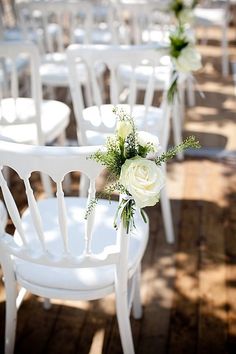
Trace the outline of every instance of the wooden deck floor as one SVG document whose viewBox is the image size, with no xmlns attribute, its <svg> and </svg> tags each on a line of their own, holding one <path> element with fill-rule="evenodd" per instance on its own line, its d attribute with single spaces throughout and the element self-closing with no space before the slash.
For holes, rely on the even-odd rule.
<svg viewBox="0 0 236 354">
<path fill-rule="evenodd" d="M 198 158 L 189 156 L 182 162 L 173 161 L 168 164 L 168 188 L 171 199 L 175 226 L 176 242 L 174 246 L 168 245 L 165 241 L 159 204 L 147 210 L 151 221 L 151 236 L 143 262 L 142 287 L 143 319 L 139 320 L 132 320 L 133 337 L 137 354 L 207 354 L 236 353 L 236 156 L 224 152 L 236 150 L 236 99 L 234 95 L 233 81 L 231 76 L 223 80 L 220 73 L 219 44 L 216 40 L 211 45 L 200 48 L 204 56 L 204 69 L 198 76 L 199 87 L 205 94 L 205 100 L 197 96 L 197 106 L 188 110 L 185 125 L 185 136 L 193 132 L 198 136 L 203 146 L 215 153 L 221 150 L 225 153 L 210 158 L 206 155 Z M 52 308 L 48 311 L 43 310 L 41 299 L 35 296 L 28 295 L 19 310 L 15 354 L 118 354 L 122 353 L 114 306 L 114 298 L 111 296 L 101 301 L 86 302 L 54 301 Z M 3 285 L 0 289 L 0 352 L 3 352 L 4 316 L 5 306 Z M 231 55 L 236 57 L 235 42 L 231 41 Z M 235 41 L 235 33 L 231 32 L 231 39 Z"/>
</svg>

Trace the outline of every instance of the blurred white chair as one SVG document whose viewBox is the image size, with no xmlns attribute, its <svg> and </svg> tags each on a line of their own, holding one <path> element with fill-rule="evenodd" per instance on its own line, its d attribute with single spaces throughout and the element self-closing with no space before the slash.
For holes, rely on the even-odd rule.
<svg viewBox="0 0 236 354">
<path fill-rule="evenodd" d="M 230 0 L 208 0 L 198 5 L 194 10 L 195 24 L 196 28 L 200 27 L 204 29 L 204 36 L 202 42 L 207 44 L 208 36 L 208 32 L 210 28 L 219 28 L 221 31 L 221 49 L 222 47 L 221 53 L 222 57 L 221 61 L 222 71 L 223 76 L 227 76 L 229 73 L 229 64 L 228 41 L 227 35 L 228 33 L 228 28 L 230 17 L 230 13 L 229 8 Z"/>
<path fill-rule="evenodd" d="M 0 133 L 3 138 L 12 140 L 16 142 L 22 143 L 42 145 L 52 143 L 56 138 L 62 146 L 65 141 L 65 130 L 69 123 L 70 109 L 67 105 L 59 101 L 42 99 L 42 90 L 39 72 L 40 58 L 37 48 L 33 43 L 15 42 L 0 42 L 0 58 L 1 62 L 0 69 Z M 16 63 L 22 55 L 26 59 L 29 64 L 28 69 L 28 76 L 19 77 L 19 73 L 16 67 Z M 27 79 L 28 83 L 29 91 L 27 98 L 20 95 L 20 88 Z M 9 63 L 7 71 L 5 69 L 5 63 Z M 46 181 L 44 181 L 48 194 L 50 189 L 46 187 Z"/>
<path fill-rule="evenodd" d="M 79 43 L 103 42 L 108 43 L 112 41 L 112 35 L 113 27 L 111 27 L 112 20 L 109 15 L 109 20 L 110 28 L 100 28 L 98 23 L 94 23 L 94 9 L 92 3 L 84 1 L 44 1 L 40 0 L 27 3 L 21 3 L 17 6 L 22 30 L 26 39 L 28 34 L 32 31 L 40 33 L 39 46 L 41 50 L 41 60 L 40 73 L 42 82 L 50 91 L 51 97 L 53 97 L 53 88 L 58 87 L 69 87 L 68 76 L 68 69 L 66 64 L 65 49 L 70 43 L 81 42 Z M 90 99 L 88 95 L 87 84 L 88 79 L 85 74 L 84 64 L 78 63 L 77 68 L 80 76 L 82 77 L 88 102 Z M 103 74 L 104 68 L 101 67 L 96 70 L 99 77 Z"/>
<path fill-rule="evenodd" d="M 236 61 L 235 61 L 231 63 L 233 76 L 234 85 L 234 89 L 235 95 L 236 97 Z"/>
<path fill-rule="evenodd" d="M 0 170 L 0 186 L 11 218 L 16 228 L 14 237 L 4 232 L 0 233 L 0 258 L 5 280 L 6 299 L 5 354 L 13 354 L 14 349 L 17 309 L 20 305 L 17 295 L 17 285 L 36 295 L 50 298 L 76 300 L 92 300 L 102 298 L 111 293 L 115 293 L 116 308 L 123 352 L 127 354 L 134 354 L 134 349 L 129 316 L 132 306 L 134 318 L 142 317 L 142 310 L 139 291 L 140 265 L 147 244 L 149 233 L 149 224 L 144 222 L 138 210 L 135 216 L 135 228 L 127 235 L 121 224 L 117 232 L 113 226 L 114 217 L 119 203 L 101 199 L 86 221 L 84 217 L 87 205 L 95 196 L 95 180 L 103 168 L 87 157 L 98 148 L 84 147 L 41 147 L 0 142 L 0 165 L 13 167 L 24 183 L 29 207 L 21 217 L 10 191 Z M 70 171 L 80 171 L 86 174 L 90 181 L 89 198 L 71 197 L 64 197 L 62 186 L 63 179 Z M 32 190 L 29 177 L 34 170 L 46 173 L 54 180 L 57 190 L 56 197 L 37 201 Z"/>
<path fill-rule="evenodd" d="M 169 34 L 171 30 L 173 31 L 175 27 L 173 17 L 171 13 L 167 11 L 167 5 L 165 2 L 157 1 L 147 1 L 143 0 L 141 1 L 135 0 L 137 1 L 119 1 L 115 3 L 115 7 L 117 12 L 117 16 L 121 24 L 127 29 L 126 44 L 141 44 L 154 43 L 159 44 L 164 42 L 168 42 Z"/>
<path fill-rule="evenodd" d="M 152 44 L 158 46 L 169 46 L 169 37 L 170 33 L 175 31 L 176 26 L 174 20 L 173 15 L 167 11 L 167 4 L 159 1 L 135 1 L 129 0 L 127 1 L 121 1 L 116 4 L 119 19 L 121 23 L 126 23 L 127 31 L 127 44 Z M 185 89 L 187 94 L 188 104 L 193 107 L 195 104 L 194 86 L 191 79 L 188 74 L 179 74 L 178 87 L 178 99 L 174 99 L 172 114 L 172 123 L 174 140 L 175 144 L 180 144 L 182 140 L 182 128 L 184 120 L 185 102 Z M 170 76 L 172 67 L 170 59 L 167 54 L 165 60 L 163 59 L 156 70 L 155 90 L 161 92 L 165 90 L 170 81 Z M 149 73 L 153 68 L 141 67 L 136 69 L 137 81 L 137 86 L 141 89 L 146 79 L 148 82 Z M 131 74 L 132 68 L 128 65 L 120 67 L 119 73 L 121 82 L 125 85 Z M 179 153 L 178 158 L 183 159 L 183 153 Z"/>
<path fill-rule="evenodd" d="M 4 231 L 7 224 L 7 212 L 5 207 L 2 201 L 0 199 L 0 233 L 2 234 Z"/>
<path fill-rule="evenodd" d="M 165 90 L 163 96 L 160 107 L 153 106 L 152 103 L 154 95 L 156 75 L 155 71 L 159 64 L 161 58 L 167 50 L 159 48 L 159 50 L 149 46 L 122 46 L 76 45 L 70 45 L 67 50 L 68 62 L 70 77 L 70 84 L 72 99 L 77 125 L 78 142 L 82 145 L 96 145 L 104 143 L 106 136 L 114 132 L 116 122 L 115 116 L 112 112 L 113 107 L 118 105 L 134 117 L 137 129 L 147 131 L 158 136 L 163 149 L 166 150 L 169 137 L 170 108 L 167 102 Z M 86 66 L 90 80 L 92 102 L 94 104 L 86 108 L 83 96 L 82 87 L 82 83 L 76 71 L 77 60 L 83 60 Z M 161 202 L 163 217 L 167 241 L 174 242 L 174 235 L 170 204 L 164 187 L 161 193 Z M 126 89 L 128 89 L 127 101 L 124 105 L 121 97 L 122 95 L 118 72 L 121 65 L 129 65 L 132 69 Z M 104 92 L 102 91 L 96 76 L 96 66 L 101 64 L 105 65 L 107 70 L 107 82 L 109 82 L 109 92 L 108 97 L 104 97 Z M 149 80 L 145 80 L 141 91 L 137 84 L 136 68 L 141 65 L 151 67 L 149 74 Z M 86 181 L 84 178 L 83 183 L 82 193 L 86 195 Z M 143 96 L 143 103 L 140 104 L 140 96 L 142 90 Z"/>
</svg>

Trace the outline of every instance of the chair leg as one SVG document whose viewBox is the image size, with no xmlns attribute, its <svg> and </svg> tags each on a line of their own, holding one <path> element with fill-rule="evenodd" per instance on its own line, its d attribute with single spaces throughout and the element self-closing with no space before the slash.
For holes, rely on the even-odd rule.
<svg viewBox="0 0 236 354">
<path fill-rule="evenodd" d="M 12 273 L 12 277 L 6 276 L 5 286 L 6 294 L 6 313 L 5 334 L 5 354 L 13 354 L 14 350 L 16 329 L 17 313 L 16 301 L 17 295 L 17 289 L 15 280 L 13 275 Z"/>
<path fill-rule="evenodd" d="M 136 319 L 140 319 L 142 316 L 142 309 L 140 291 L 140 280 L 141 270 L 141 266 L 139 266 L 135 273 L 133 277 L 134 277 L 133 282 L 134 280 L 134 293 L 132 309 L 132 313 L 134 318 Z"/>
<path fill-rule="evenodd" d="M 192 77 L 188 77 L 186 81 L 187 96 L 188 100 L 188 104 L 190 107 L 194 107 L 196 103 L 194 90 L 194 86 L 193 79 Z"/>
<path fill-rule="evenodd" d="M 49 310 L 51 307 L 52 306 L 49 298 L 44 298 L 43 304 L 43 308 L 46 310 Z"/>
<path fill-rule="evenodd" d="M 165 186 L 164 188 L 162 188 L 160 196 L 161 202 L 161 206 L 163 218 L 165 233 L 167 242 L 170 243 L 174 243 L 175 238 L 174 234 L 174 230 L 172 217 L 170 201 L 167 195 L 167 191 Z"/>
<path fill-rule="evenodd" d="M 223 28 L 222 31 L 222 73 L 224 77 L 228 76 L 229 74 L 229 69 L 228 52 L 228 47 L 227 30 L 227 23 L 226 23 Z"/>
<path fill-rule="evenodd" d="M 40 173 L 41 177 L 44 190 L 47 196 L 47 197 L 51 197 L 53 196 L 51 183 L 50 178 L 49 176 L 43 173 Z"/>
<path fill-rule="evenodd" d="M 92 100 L 91 89 L 89 84 L 88 82 L 84 84 L 84 93 L 86 105 L 88 107 L 92 106 Z"/>
<path fill-rule="evenodd" d="M 134 348 L 132 336 L 131 327 L 129 317 L 129 313 L 127 297 L 127 293 L 125 292 L 120 291 L 116 288 L 116 307 L 118 323 L 121 340 L 123 351 L 124 354 L 134 354 Z"/>
<path fill-rule="evenodd" d="M 181 143 L 182 141 L 182 123 L 180 115 L 180 103 L 178 98 L 177 96 L 174 100 L 172 116 L 173 131 L 174 139 L 174 143 L 177 145 Z M 182 160 L 184 156 L 182 151 L 177 154 L 177 158 L 180 160 Z"/>
<path fill-rule="evenodd" d="M 89 184 L 89 180 L 86 175 L 82 174 L 81 173 L 80 180 L 80 187 L 79 196 L 82 197 L 87 197 L 88 193 Z"/>
<path fill-rule="evenodd" d="M 55 100 L 53 99 L 57 99 L 56 98 L 55 88 L 52 86 L 47 86 L 47 91 L 48 99 Z"/>
</svg>

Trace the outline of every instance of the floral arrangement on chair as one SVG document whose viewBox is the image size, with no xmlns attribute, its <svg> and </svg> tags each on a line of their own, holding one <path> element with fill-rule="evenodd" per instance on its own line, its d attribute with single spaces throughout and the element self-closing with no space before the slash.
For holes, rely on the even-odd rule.
<svg viewBox="0 0 236 354">
<path fill-rule="evenodd" d="M 170 34 L 169 38 L 170 42 L 170 55 L 172 62 L 173 66 L 171 82 L 170 86 L 168 90 L 168 100 L 171 104 L 173 102 L 175 94 L 177 93 L 177 88 L 179 76 L 180 73 L 190 73 L 190 74 L 194 71 L 198 70 L 202 67 L 201 56 L 195 45 L 193 40 L 187 35 L 183 27 L 179 26 L 175 33 Z"/>
<path fill-rule="evenodd" d="M 177 21 L 180 25 L 188 24 L 192 22 L 193 16 L 193 10 L 196 6 L 198 2 L 198 0 L 173 0 L 170 2 L 169 9 L 173 13 Z"/>
<path fill-rule="evenodd" d="M 119 205 L 113 225 L 117 228 L 118 219 L 122 221 L 127 233 L 135 226 L 134 221 L 134 215 L 136 208 L 140 209 L 142 217 L 146 221 L 145 215 L 142 209 L 147 206 L 154 206 L 159 200 L 161 190 L 165 184 L 165 177 L 160 166 L 179 152 L 189 148 L 199 148 L 200 146 L 193 136 L 188 137 L 184 142 L 162 154 L 161 148 L 157 137 L 149 133 L 142 131 L 137 131 L 133 118 L 121 110 L 114 108 L 114 113 L 116 114 L 117 122 L 115 134 L 107 138 L 105 149 L 101 149 L 90 156 L 90 158 L 105 166 L 109 172 L 112 183 L 105 190 L 110 196 L 113 191 L 118 191 L 120 195 Z M 85 218 L 87 218 L 98 199 L 92 201 L 88 207 Z"/>
<path fill-rule="evenodd" d="M 198 51 L 195 45 L 193 37 L 192 39 L 187 32 L 189 30 L 188 25 L 192 22 L 193 18 L 193 11 L 197 4 L 198 4 L 198 0 L 171 0 L 170 4 L 168 9 L 174 14 L 177 24 L 175 32 L 169 35 L 170 47 L 170 55 L 173 65 L 172 76 L 170 85 L 167 96 L 170 103 L 173 103 L 174 98 L 177 91 L 178 81 L 179 77 L 179 73 L 191 73 L 201 68 L 202 66 L 201 59 L 201 55 Z"/>
</svg>

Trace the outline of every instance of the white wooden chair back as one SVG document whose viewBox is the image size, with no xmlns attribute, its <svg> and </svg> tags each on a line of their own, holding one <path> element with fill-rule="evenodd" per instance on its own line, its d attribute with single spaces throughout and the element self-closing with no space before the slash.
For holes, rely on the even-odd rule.
<svg viewBox="0 0 236 354">
<path fill-rule="evenodd" d="M 32 103 L 35 104 L 33 108 L 35 112 L 30 121 L 27 115 L 27 123 L 36 124 L 37 128 L 38 144 L 44 144 L 44 140 L 42 132 L 41 122 L 40 118 L 41 114 L 42 90 L 39 72 L 40 59 L 37 47 L 33 43 L 25 42 L 7 42 L 1 41 L 0 44 L 0 125 L 9 125 L 12 121 L 15 124 L 22 124 L 26 123 L 24 120 L 24 115 L 18 111 L 18 99 L 21 95 L 21 86 L 24 85 L 24 80 L 28 80 L 27 85 L 28 91 L 26 96 L 33 99 Z M 28 74 L 27 78 L 22 76 L 17 69 L 17 65 L 22 57 L 25 61 L 27 57 L 29 63 L 27 72 Z M 9 112 L 4 109 L 4 101 L 5 97 L 12 101 L 12 110 Z"/>
<path fill-rule="evenodd" d="M 88 145 L 86 141 L 86 131 L 89 130 L 106 134 L 114 133 L 115 120 L 110 119 L 109 122 L 104 122 L 102 115 L 102 105 L 109 103 L 114 106 L 124 103 L 122 97 L 121 87 L 119 79 L 119 69 L 121 65 L 127 65 L 132 68 L 131 74 L 127 79 L 126 86 L 127 98 L 126 102 L 129 114 L 132 114 L 134 106 L 140 103 L 140 88 L 137 84 L 136 68 L 142 66 L 146 66 L 150 69 L 149 80 L 145 80 L 142 88 L 143 94 L 143 99 L 141 103 L 145 108 L 145 113 L 139 130 L 148 130 L 148 122 L 145 118 L 149 112 L 152 106 L 155 91 L 156 69 L 160 63 L 161 57 L 166 53 L 166 49 L 148 46 L 113 46 L 91 45 L 72 45 L 67 49 L 67 53 L 70 81 L 70 85 L 76 119 L 79 129 L 80 140 L 82 144 Z M 83 116 L 83 111 L 85 107 L 82 86 L 83 85 L 76 71 L 76 65 L 79 60 L 83 60 L 86 65 L 91 86 L 91 96 L 93 100 L 93 105 L 97 106 L 100 113 L 100 121 L 92 123 L 92 119 L 86 120 Z M 108 71 L 109 87 L 108 97 L 104 97 L 104 92 L 99 79 L 96 74 L 96 66 L 101 63 L 105 64 Z M 165 90 L 161 103 L 162 112 L 167 111 L 168 107 Z"/>
<path fill-rule="evenodd" d="M 72 171 L 79 171 L 86 175 L 90 182 L 89 194 L 87 200 L 87 206 L 95 197 L 95 184 L 96 178 L 104 168 L 88 157 L 99 148 L 97 147 L 56 147 L 34 146 L 3 142 L 0 141 L 0 166 L 7 166 L 13 169 L 24 183 L 28 206 L 35 232 L 33 237 L 35 237 L 34 248 L 32 250 L 32 234 L 31 237 L 31 242 L 27 239 L 19 212 L 13 196 L 10 191 L 5 180 L 1 168 L 0 175 L 0 185 L 4 199 L 6 205 L 11 219 L 16 227 L 16 232 L 14 238 L 5 233 L 0 236 L 0 245 L 8 254 L 33 263 L 57 267 L 65 267 L 78 268 L 102 266 L 110 264 L 118 264 L 119 258 L 120 250 L 126 243 L 127 237 L 123 236 L 118 239 L 117 245 L 111 246 L 103 250 L 98 254 L 94 254 L 92 250 L 93 222 L 96 211 L 95 207 L 84 221 L 84 230 L 78 227 L 78 242 L 84 245 L 82 254 L 77 255 L 71 245 L 70 235 L 68 233 L 68 223 L 66 206 L 62 183 L 65 176 Z M 48 247 L 50 243 L 50 235 L 46 236 L 46 227 L 43 223 L 31 184 L 30 176 L 35 171 L 40 171 L 50 176 L 55 183 L 56 189 L 57 209 L 57 214 L 58 220 L 54 222 L 58 227 L 58 242 L 62 251 L 55 256 Z"/>
<path fill-rule="evenodd" d="M 127 39 L 126 44 L 135 44 L 167 42 L 168 40 L 168 32 L 173 26 L 173 18 L 170 12 L 167 12 L 166 9 L 167 5 L 159 2 L 151 1 L 139 1 L 135 2 L 121 2 L 116 5 L 117 9 L 118 17 L 120 21 L 124 25 L 130 29 L 127 32 L 130 34 L 125 38 Z"/>
<path fill-rule="evenodd" d="M 53 2 L 47 1 L 34 1 L 36 2 L 19 3 L 18 10 L 21 27 L 26 38 L 28 33 L 33 29 L 36 32 L 42 31 L 44 43 L 44 51 L 49 53 L 56 52 L 63 52 L 67 43 L 74 43 L 74 31 L 77 25 L 82 25 L 85 30 L 85 42 L 89 41 L 90 37 L 90 31 L 92 24 L 92 4 L 84 1 L 76 1 L 72 2 L 58 1 Z M 55 31 L 50 30 L 50 26 L 54 26 Z"/>
<path fill-rule="evenodd" d="M 91 2 L 81 0 L 71 1 L 53 1 L 53 2 L 41 0 L 18 5 L 18 11 L 21 25 L 25 38 L 28 38 L 28 34 L 33 30 L 38 33 L 39 43 L 38 43 L 44 52 L 44 53 L 63 52 L 68 45 L 77 41 L 80 43 L 93 43 L 93 31 L 98 26 L 98 22 L 94 6 Z M 112 34 L 111 36 L 116 42 L 116 31 L 114 25 L 113 17 L 114 15 L 112 6 L 107 6 L 104 11 L 106 12 L 106 23 Z M 76 34 L 78 30 L 81 30 L 81 35 L 78 39 Z M 43 37 L 43 41 L 39 38 Z"/>
</svg>

